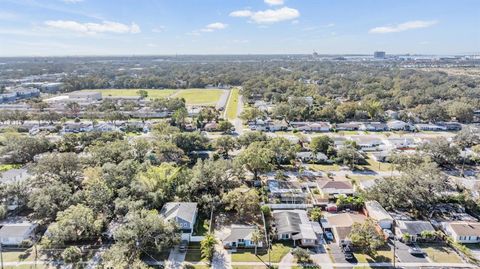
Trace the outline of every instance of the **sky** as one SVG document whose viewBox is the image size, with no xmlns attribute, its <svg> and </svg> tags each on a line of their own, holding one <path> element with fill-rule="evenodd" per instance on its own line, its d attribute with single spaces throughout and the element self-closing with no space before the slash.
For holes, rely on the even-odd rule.
<svg viewBox="0 0 480 269">
<path fill-rule="evenodd" d="M 370 54 L 377 49 L 392 54 L 471 54 L 480 52 L 480 0 L 0 0 L 0 56 L 53 56 L 76 55 L 161 55 L 184 54 L 296 54 L 316 52 L 320 54 Z"/>
</svg>

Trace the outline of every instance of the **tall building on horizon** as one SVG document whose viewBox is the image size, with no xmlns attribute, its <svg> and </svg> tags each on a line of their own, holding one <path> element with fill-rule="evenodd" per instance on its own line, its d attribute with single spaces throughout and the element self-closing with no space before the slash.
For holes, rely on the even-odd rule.
<svg viewBox="0 0 480 269">
<path fill-rule="evenodd" d="M 375 51 L 374 54 L 374 58 L 377 59 L 385 59 L 386 57 L 386 53 L 383 51 Z"/>
</svg>

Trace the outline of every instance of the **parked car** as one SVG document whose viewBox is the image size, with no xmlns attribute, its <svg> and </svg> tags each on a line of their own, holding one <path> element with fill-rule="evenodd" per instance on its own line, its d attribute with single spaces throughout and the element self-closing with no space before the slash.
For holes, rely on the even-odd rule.
<svg viewBox="0 0 480 269">
<path fill-rule="evenodd" d="M 329 241 L 333 241 L 334 239 L 333 233 L 329 231 L 325 231 L 325 233 L 324 233 L 327 240 Z"/>
<path fill-rule="evenodd" d="M 187 251 L 188 245 L 188 241 L 186 240 L 182 240 L 179 247 L 179 251 L 182 252 L 182 253 Z"/>
<path fill-rule="evenodd" d="M 417 247 L 410 247 L 408 251 L 411 255 L 420 256 L 426 255 L 425 254 L 425 252 L 421 249 Z"/>
<path fill-rule="evenodd" d="M 394 235 L 392 231 L 387 229 L 383 229 L 383 232 L 386 238 L 391 239 L 395 238 L 394 237 Z"/>
<path fill-rule="evenodd" d="M 344 254 L 345 259 L 348 260 L 354 259 L 354 257 L 353 252 L 349 246 L 344 246 L 346 247 L 342 247 L 342 251 Z"/>
</svg>

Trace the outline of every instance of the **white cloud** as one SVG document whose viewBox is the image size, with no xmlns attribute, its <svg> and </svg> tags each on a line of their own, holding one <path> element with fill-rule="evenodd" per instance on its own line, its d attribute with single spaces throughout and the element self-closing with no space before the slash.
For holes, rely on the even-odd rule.
<svg viewBox="0 0 480 269">
<path fill-rule="evenodd" d="M 79 3 L 85 1 L 83 0 L 63 0 L 63 2 L 68 3 Z"/>
<path fill-rule="evenodd" d="M 217 22 L 216 23 L 212 23 L 207 25 L 207 26 L 200 30 L 203 32 L 212 32 L 218 30 L 222 30 L 228 27 L 228 25 L 223 23 Z"/>
<path fill-rule="evenodd" d="M 165 31 L 166 27 L 164 26 L 159 26 L 154 28 L 153 27 L 152 32 L 157 33 L 161 33 Z"/>
<path fill-rule="evenodd" d="M 278 9 L 269 9 L 262 11 L 258 11 L 254 12 L 247 10 L 241 10 L 235 11 L 230 13 L 230 16 L 235 17 L 249 17 L 253 22 L 261 24 L 266 24 L 273 23 L 290 20 L 294 20 L 300 16 L 300 12 L 296 9 L 291 8 L 287 7 L 283 7 Z"/>
<path fill-rule="evenodd" d="M 369 33 L 379 34 L 392 33 L 405 31 L 415 29 L 423 28 L 427 28 L 432 26 L 438 23 L 438 21 L 426 21 L 419 20 L 415 21 L 410 21 L 403 23 L 391 26 L 386 26 L 376 27 L 369 30 Z"/>
<path fill-rule="evenodd" d="M 264 0 L 265 3 L 269 5 L 282 5 L 284 4 L 284 0 Z"/>
<path fill-rule="evenodd" d="M 45 23 L 48 27 L 53 28 L 81 33 L 86 34 L 109 33 L 116 33 L 120 34 L 129 33 L 133 33 L 133 34 L 141 32 L 140 27 L 135 23 L 128 25 L 116 22 L 105 21 L 101 23 L 81 23 L 74 21 L 55 20 L 57 21 L 46 21 Z"/>
<path fill-rule="evenodd" d="M 249 10 L 236 10 L 238 11 L 234 11 L 229 14 L 229 16 L 234 17 L 249 17 L 253 15 L 253 12 Z"/>
</svg>

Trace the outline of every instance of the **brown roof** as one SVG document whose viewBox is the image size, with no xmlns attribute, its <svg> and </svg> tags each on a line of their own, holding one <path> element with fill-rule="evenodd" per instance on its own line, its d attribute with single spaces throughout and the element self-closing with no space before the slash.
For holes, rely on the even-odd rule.
<svg viewBox="0 0 480 269">
<path fill-rule="evenodd" d="M 453 222 L 449 224 L 454 232 L 459 236 L 480 236 L 480 223 L 476 222 Z"/>
<path fill-rule="evenodd" d="M 341 214 L 336 214 L 330 215 L 326 217 L 331 227 L 350 227 L 355 223 L 363 223 L 367 218 L 367 217 L 361 214 L 347 213 L 339 213 Z"/>
<path fill-rule="evenodd" d="M 325 189 L 352 189 L 353 187 L 351 183 L 347 181 L 338 181 L 326 180 L 328 181 L 319 182 L 319 184 L 320 188 Z"/>
</svg>

